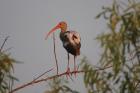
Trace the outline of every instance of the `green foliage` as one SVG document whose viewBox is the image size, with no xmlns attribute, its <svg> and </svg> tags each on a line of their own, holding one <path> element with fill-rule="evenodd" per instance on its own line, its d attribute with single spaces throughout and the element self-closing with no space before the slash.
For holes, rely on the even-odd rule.
<svg viewBox="0 0 140 93">
<path fill-rule="evenodd" d="M 71 88 L 67 86 L 68 81 L 67 80 L 63 80 L 65 79 L 61 77 L 56 77 L 58 78 L 55 78 L 49 82 L 49 87 L 50 85 L 51 90 L 44 92 L 47 93 L 80 93 L 76 91 L 71 89 Z"/>
<path fill-rule="evenodd" d="M 10 55 L 5 53 L 2 49 L 6 41 L 6 39 L 2 45 L 1 49 L 0 50 L 0 93 L 6 93 L 10 91 L 11 90 L 14 83 L 15 82 L 13 81 L 18 79 L 13 76 L 12 75 L 12 74 L 14 70 L 13 64 L 16 62 L 13 58 L 10 57 Z"/>
<path fill-rule="evenodd" d="M 85 56 L 82 60 L 82 61 L 81 65 L 83 70 L 85 71 L 84 78 L 85 87 L 88 89 L 88 93 L 103 93 L 112 92 L 110 85 L 109 87 L 109 83 L 108 81 L 112 75 L 110 72 L 105 71 L 106 68 L 102 68 L 94 67 L 90 64 L 89 64 L 87 59 L 86 58 Z M 108 66 L 107 68 L 109 68 Z"/>
<path fill-rule="evenodd" d="M 114 0 L 114 1 L 111 7 L 103 7 L 103 12 L 102 12 L 95 18 L 98 18 L 102 17 L 106 20 L 109 30 L 103 33 L 97 37 L 97 39 L 101 44 L 101 48 L 103 48 L 103 52 L 100 61 L 100 68 L 96 68 L 92 66 L 88 62 L 84 57 L 84 61 L 82 64 L 82 69 L 86 71 L 84 75 L 84 79 L 85 85 L 90 93 L 96 93 L 94 92 L 101 93 L 108 93 L 106 92 L 113 93 L 140 93 L 140 41 L 140 2 L 137 2 L 133 0 L 128 0 L 128 2 L 118 2 Z"/>
</svg>

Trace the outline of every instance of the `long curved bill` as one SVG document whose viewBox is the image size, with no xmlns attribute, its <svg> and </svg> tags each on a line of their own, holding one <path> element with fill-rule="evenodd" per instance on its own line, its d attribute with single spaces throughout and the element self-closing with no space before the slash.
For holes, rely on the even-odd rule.
<svg viewBox="0 0 140 93">
<path fill-rule="evenodd" d="M 46 41 L 48 37 L 51 33 L 52 33 L 58 29 L 59 29 L 59 28 L 58 24 L 57 26 L 53 28 L 53 29 L 48 32 L 45 38 Z"/>
</svg>

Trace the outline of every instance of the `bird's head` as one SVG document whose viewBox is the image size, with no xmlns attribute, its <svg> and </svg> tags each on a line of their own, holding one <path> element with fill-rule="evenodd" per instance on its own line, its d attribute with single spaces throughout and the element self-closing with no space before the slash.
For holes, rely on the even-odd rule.
<svg viewBox="0 0 140 93">
<path fill-rule="evenodd" d="M 47 39 L 50 34 L 58 29 L 61 29 L 61 32 L 65 32 L 67 28 L 67 26 L 66 22 L 62 21 L 60 22 L 52 29 L 48 32 L 46 38 L 44 39 Z"/>
</svg>

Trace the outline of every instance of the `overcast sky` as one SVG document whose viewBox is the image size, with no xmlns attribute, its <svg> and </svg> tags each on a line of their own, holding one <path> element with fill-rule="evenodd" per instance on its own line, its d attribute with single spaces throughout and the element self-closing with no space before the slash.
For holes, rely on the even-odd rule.
<svg viewBox="0 0 140 93">
<path fill-rule="evenodd" d="M 100 57 L 99 43 L 95 39 L 98 34 L 107 30 L 103 19 L 95 20 L 95 16 L 100 12 L 103 5 L 111 5 L 111 0 L 0 0 L 0 37 L 3 38 L 9 35 L 10 37 L 5 47 L 5 48 L 14 47 L 9 51 L 14 58 L 20 61 L 22 61 L 25 63 L 15 65 L 15 76 L 21 81 L 16 83 L 15 87 L 22 84 L 30 81 L 37 76 L 45 71 L 50 69 L 54 67 L 55 65 L 54 57 L 53 52 L 53 46 L 52 37 L 51 35 L 46 42 L 45 36 L 48 31 L 61 21 L 66 21 L 68 25 L 68 30 L 74 30 L 80 33 L 82 42 L 81 55 L 77 58 L 76 63 L 79 64 L 81 59 L 85 54 L 93 65 L 97 63 Z M 56 48 L 60 71 L 58 72 L 63 72 L 66 70 L 67 60 L 67 54 L 59 38 L 59 30 L 55 33 L 56 37 Z M 28 87 L 15 93 L 43 93 L 47 88 L 46 83 L 41 83 L 33 86 Z M 82 80 L 81 75 L 78 75 L 78 77 L 74 79 L 76 81 L 70 83 L 70 86 L 82 93 L 86 93 L 84 88 L 84 84 L 80 81 Z M 71 68 L 73 71 L 73 56 L 71 56 Z M 51 71 L 51 75 L 55 74 L 56 70 Z"/>
</svg>

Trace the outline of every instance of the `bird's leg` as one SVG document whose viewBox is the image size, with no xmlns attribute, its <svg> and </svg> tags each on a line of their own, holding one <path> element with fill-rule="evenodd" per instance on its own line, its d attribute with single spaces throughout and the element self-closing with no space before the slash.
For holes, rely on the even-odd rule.
<svg viewBox="0 0 140 93">
<path fill-rule="evenodd" d="M 66 77 L 68 78 L 70 72 L 69 63 L 69 52 L 68 54 L 68 60 L 67 69 L 66 73 L 67 73 Z"/>
<path fill-rule="evenodd" d="M 76 61 L 75 63 L 76 56 L 74 56 L 74 74 L 76 78 L 77 67 L 76 66 Z"/>
</svg>

